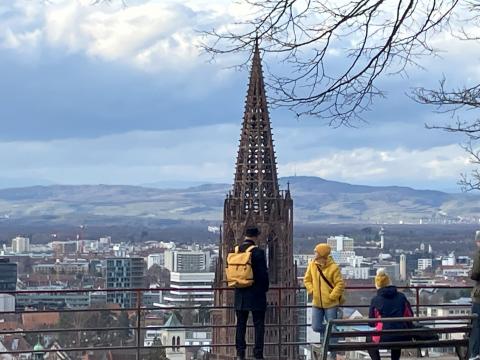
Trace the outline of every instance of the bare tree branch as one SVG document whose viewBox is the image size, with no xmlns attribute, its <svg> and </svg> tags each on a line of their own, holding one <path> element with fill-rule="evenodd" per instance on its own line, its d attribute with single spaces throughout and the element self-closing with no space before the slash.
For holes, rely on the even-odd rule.
<svg viewBox="0 0 480 360">
<path fill-rule="evenodd" d="M 447 90 L 445 86 L 446 80 L 442 79 L 439 84 L 439 88 L 435 90 L 420 88 L 414 90 L 412 98 L 420 104 L 433 105 L 438 112 L 450 112 L 453 118 L 459 110 L 468 111 L 473 111 L 480 108 L 480 84 L 468 88 L 464 87 L 451 90 Z M 467 139 L 466 143 L 462 146 L 469 156 L 471 164 L 480 164 L 480 149 L 477 144 L 480 139 L 480 119 L 476 117 L 472 119 L 465 118 L 467 114 L 463 111 L 461 120 L 457 118 L 452 124 L 438 125 L 425 125 L 430 129 L 438 129 L 453 133 L 460 133 L 465 135 Z M 480 190 L 480 172 L 475 168 L 470 174 L 462 174 L 459 183 L 464 191 Z"/>
<path fill-rule="evenodd" d="M 249 20 L 234 24 L 225 31 L 215 30 L 204 32 L 207 41 L 202 48 L 213 57 L 245 51 L 250 53 L 256 37 L 260 37 L 262 50 L 278 58 L 281 69 L 270 68 L 269 81 L 272 104 L 290 108 L 297 116 L 308 115 L 326 118 L 332 126 L 352 125 L 352 121 L 361 119 L 361 113 L 369 108 L 375 98 L 385 95 L 377 85 L 381 75 L 404 73 L 408 65 L 415 64 L 418 57 L 434 53 L 435 49 L 428 44 L 430 36 L 448 26 L 451 17 L 460 0 L 398 0 L 394 2 L 382 0 L 243 0 L 241 4 L 250 6 L 255 15 Z"/>
<path fill-rule="evenodd" d="M 458 183 L 461 187 L 462 191 L 466 191 L 479 190 L 480 188 L 480 173 L 478 169 L 474 169 L 468 174 L 461 174 L 461 178 Z M 474 164 L 480 164 L 480 152 L 478 149 L 474 149 L 473 143 L 474 142 L 470 141 L 465 145 L 463 147 L 470 156 L 470 162 Z"/>
</svg>

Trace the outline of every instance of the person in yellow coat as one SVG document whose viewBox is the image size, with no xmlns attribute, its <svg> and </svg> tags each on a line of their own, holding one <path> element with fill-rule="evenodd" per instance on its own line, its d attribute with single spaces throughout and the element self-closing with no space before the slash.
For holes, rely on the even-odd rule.
<svg viewBox="0 0 480 360">
<path fill-rule="evenodd" d="M 309 295 L 313 295 L 312 308 L 312 330 L 319 333 L 322 342 L 325 331 L 325 323 L 330 320 L 337 319 L 339 305 L 343 304 L 345 285 L 340 268 L 334 261 L 331 255 L 331 247 L 325 243 L 320 243 L 315 248 L 315 258 L 309 264 L 304 277 L 304 284 Z M 331 357 L 336 359 L 336 354 L 331 353 Z M 332 338 L 332 342 L 335 342 L 335 338 Z"/>
</svg>

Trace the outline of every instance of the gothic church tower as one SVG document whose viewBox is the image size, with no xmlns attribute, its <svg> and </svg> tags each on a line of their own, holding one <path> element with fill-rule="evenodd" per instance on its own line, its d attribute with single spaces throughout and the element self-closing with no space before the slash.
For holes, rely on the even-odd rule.
<svg viewBox="0 0 480 360">
<path fill-rule="evenodd" d="M 250 77 L 236 166 L 235 178 L 232 191 L 228 194 L 224 204 L 223 232 L 220 247 L 220 252 L 216 270 L 215 287 L 225 287 L 225 263 L 228 252 L 232 251 L 235 245 L 243 241 L 245 229 L 250 226 L 257 226 L 261 232 L 257 245 L 265 249 L 269 271 L 271 289 L 267 295 L 268 307 L 266 317 L 265 346 L 264 355 L 266 359 L 279 359 L 292 360 L 298 358 L 298 346 L 288 345 L 279 346 L 279 338 L 282 343 L 295 343 L 297 334 L 295 308 L 290 306 L 296 305 L 296 290 L 288 289 L 278 290 L 274 288 L 292 288 L 297 286 L 295 266 L 293 260 L 293 204 L 289 190 L 283 191 L 279 190 L 276 162 L 264 83 L 259 49 L 256 43 Z M 214 326 L 213 345 L 235 344 L 235 312 L 225 307 L 233 307 L 233 291 L 227 290 L 215 291 L 215 306 L 223 308 L 214 312 L 212 318 Z M 235 359 L 235 347 L 214 347 L 212 351 L 215 359 Z M 248 329 L 247 334 L 247 343 L 253 343 L 253 329 Z M 250 352 L 253 346 L 248 346 Z"/>
</svg>

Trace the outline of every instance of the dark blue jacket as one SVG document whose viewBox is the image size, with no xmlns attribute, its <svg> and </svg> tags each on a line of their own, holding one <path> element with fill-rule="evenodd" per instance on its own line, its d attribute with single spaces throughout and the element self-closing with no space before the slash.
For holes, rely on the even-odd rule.
<svg viewBox="0 0 480 360">
<path fill-rule="evenodd" d="M 266 293 L 269 288 L 269 281 L 268 272 L 265 254 L 265 251 L 257 247 L 252 250 L 251 260 L 254 279 L 254 283 L 252 286 L 244 288 L 235 288 L 235 310 L 252 311 L 265 311 L 267 306 Z M 242 244 L 241 244 L 239 249 L 242 253 L 250 246 L 255 244 L 251 241 L 247 240 Z"/>
<path fill-rule="evenodd" d="M 406 317 L 413 317 L 413 312 L 411 306 L 405 295 L 397 290 L 396 286 L 388 286 L 378 290 L 376 296 L 372 299 L 369 312 L 369 318 L 374 318 L 379 319 L 383 318 Z M 407 329 L 412 327 L 412 323 L 410 321 L 394 322 L 387 322 L 375 321 L 369 325 L 371 326 L 375 326 L 376 330 L 401 329 Z M 373 342 L 398 341 L 406 341 L 411 340 L 411 336 L 387 335 L 382 335 L 381 338 L 378 336 L 372 336 Z"/>
<path fill-rule="evenodd" d="M 475 281 L 475 285 L 472 290 L 472 302 L 477 304 L 480 303 L 480 249 L 476 254 L 474 260 L 472 271 L 470 275 L 471 279 Z"/>
</svg>

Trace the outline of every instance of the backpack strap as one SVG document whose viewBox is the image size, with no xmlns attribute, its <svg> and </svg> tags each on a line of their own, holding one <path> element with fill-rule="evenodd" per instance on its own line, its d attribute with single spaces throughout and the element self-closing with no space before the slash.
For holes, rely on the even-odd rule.
<svg viewBox="0 0 480 360">
<path fill-rule="evenodd" d="M 318 270 L 321 277 L 332 290 L 334 289 L 334 287 L 331 283 L 325 276 L 321 268 L 317 263 L 316 265 Z"/>
<path fill-rule="evenodd" d="M 234 251 L 235 253 L 239 253 L 239 246 L 237 246 L 239 245 L 235 246 Z"/>
<path fill-rule="evenodd" d="M 245 251 L 245 252 L 249 252 L 253 251 L 253 249 L 257 247 L 256 245 L 252 245 L 248 247 Z"/>
</svg>

